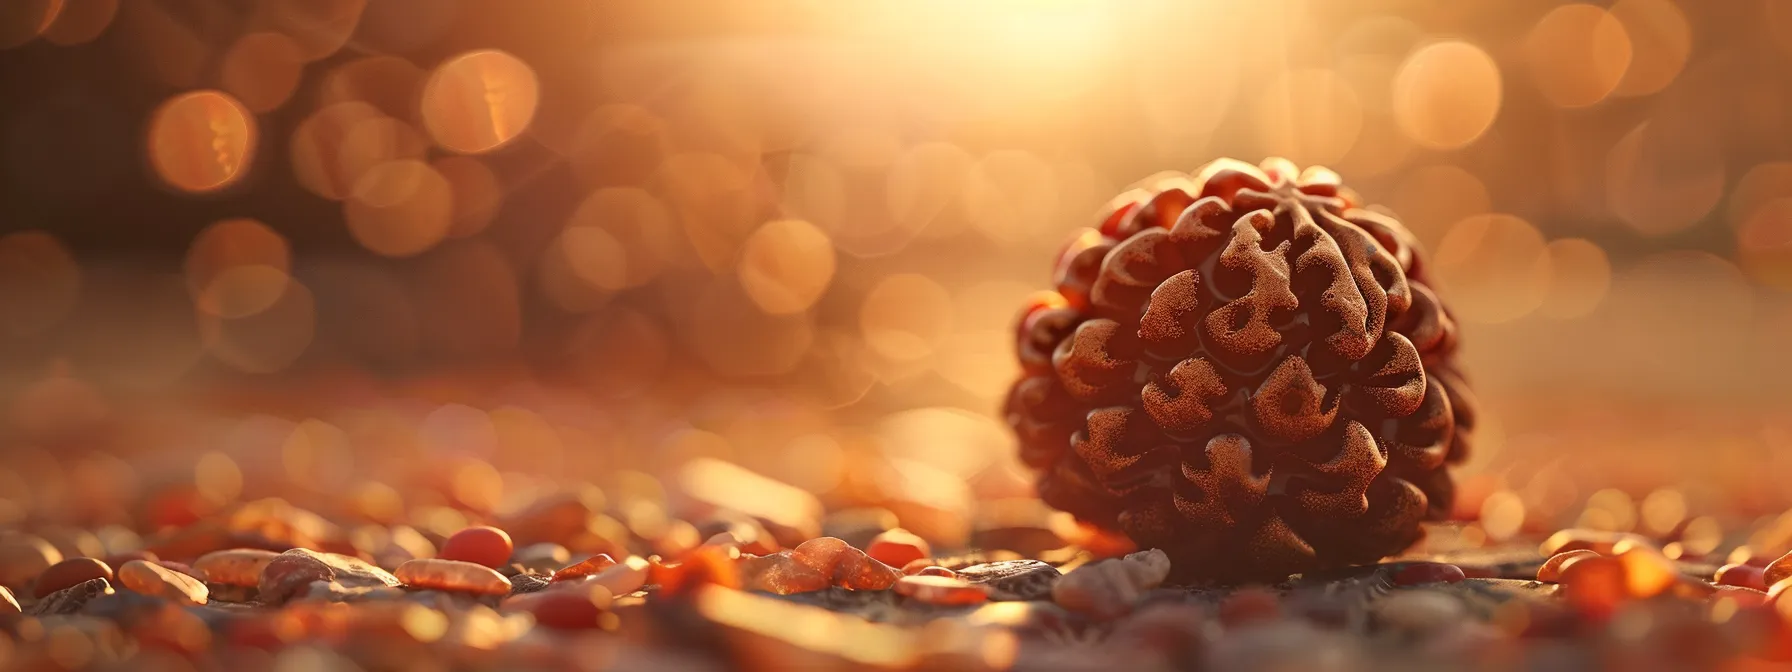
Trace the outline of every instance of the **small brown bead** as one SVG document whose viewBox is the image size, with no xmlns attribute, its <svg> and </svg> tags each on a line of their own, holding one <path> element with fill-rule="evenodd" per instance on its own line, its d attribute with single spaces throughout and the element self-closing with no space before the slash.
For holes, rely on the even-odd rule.
<svg viewBox="0 0 1792 672">
<path fill-rule="evenodd" d="M 35 596 L 40 599 L 58 591 L 95 578 L 105 578 L 110 582 L 115 578 L 112 568 L 103 561 L 89 557 L 77 557 L 67 559 L 50 567 L 39 576 L 34 591 Z"/>
<path fill-rule="evenodd" d="M 1560 583 L 1564 568 L 1584 558 L 1601 557 L 1599 553 L 1588 550 L 1570 550 L 1552 555 L 1539 567 L 1536 579 L 1541 582 Z"/>
</svg>

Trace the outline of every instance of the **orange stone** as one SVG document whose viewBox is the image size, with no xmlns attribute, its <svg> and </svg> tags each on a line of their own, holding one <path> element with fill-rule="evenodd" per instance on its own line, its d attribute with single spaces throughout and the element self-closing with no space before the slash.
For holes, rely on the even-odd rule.
<svg viewBox="0 0 1792 672">
<path fill-rule="evenodd" d="M 110 582 L 114 580 L 114 573 L 111 567 L 98 559 L 87 557 L 77 557 L 67 559 L 45 570 L 38 578 L 34 593 L 40 599 L 56 592 L 95 578 L 105 578 Z"/>
<path fill-rule="evenodd" d="M 955 578 L 915 575 L 902 577 L 895 583 L 894 590 L 899 594 L 929 604 L 948 606 L 960 606 L 981 604 L 988 601 L 989 595 L 987 589 L 980 585 L 968 583 Z"/>
<path fill-rule="evenodd" d="M 268 550 L 242 548 L 211 552 L 196 559 L 191 568 L 207 582 L 216 584 L 253 587 L 258 585 L 263 569 L 280 554 Z"/>
<path fill-rule="evenodd" d="M 506 595 L 513 589 L 510 580 L 489 567 L 469 562 L 441 559 L 414 559 L 400 565 L 392 572 L 398 580 L 408 587 L 491 595 Z"/>
<path fill-rule="evenodd" d="M 937 566 L 927 566 L 912 574 L 918 576 L 934 576 L 956 578 L 958 573 L 948 568 Z"/>
<path fill-rule="evenodd" d="M 537 625 L 560 630 L 595 629 L 600 628 L 600 619 L 611 603 L 612 597 L 608 590 L 600 586 L 595 586 L 585 591 L 565 590 L 548 591 L 532 595 L 525 608 L 535 617 Z"/>
<path fill-rule="evenodd" d="M 1560 553 L 1573 550 L 1589 550 L 1603 554 L 1614 553 L 1614 548 L 1619 542 L 1626 541 L 1649 543 L 1646 538 L 1634 534 L 1582 529 L 1566 529 L 1557 532 L 1546 539 L 1540 546 L 1541 553 L 1546 556 L 1553 556 Z"/>
<path fill-rule="evenodd" d="M 184 573 L 173 570 L 156 563 L 134 560 L 126 563 L 117 570 L 117 578 L 126 588 L 142 594 L 164 598 L 191 605 L 204 605 L 208 601 L 209 591 L 201 581 Z"/>
<path fill-rule="evenodd" d="M 1562 571 L 1571 564 L 1585 558 L 1601 557 L 1599 553 L 1589 550 L 1569 550 L 1550 556 L 1540 567 L 1537 573 L 1537 580 L 1541 582 L 1557 583 L 1561 581 Z"/>
<path fill-rule="evenodd" d="M 497 568 L 506 566 L 515 549 L 510 536 L 503 530 L 486 526 L 474 526 L 457 531 L 447 539 L 437 557 L 444 560 L 467 562 L 491 568 Z"/>
<path fill-rule="evenodd" d="M 1719 568 L 1714 576 L 1714 582 L 1720 585 L 1741 587 L 1765 592 L 1768 586 L 1764 579 L 1764 571 L 1762 567 L 1746 564 L 1728 564 Z"/>
<path fill-rule="evenodd" d="M 616 565 L 616 561 L 610 555 L 601 553 L 587 559 L 556 571 L 552 578 L 553 581 L 561 581 L 583 579 Z"/>
<path fill-rule="evenodd" d="M 1788 578 L 1792 578 L 1792 552 L 1773 560 L 1764 566 L 1763 579 L 1766 584 L 1770 586 Z"/>
<path fill-rule="evenodd" d="M 911 562 L 929 557 L 931 553 L 929 544 L 917 535 L 900 528 L 895 528 L 882 532 L 874 537 L 865 551 L 868 556 L 892 567 L 903 567 Z"/>
<path fill-rule="evenodd" d="M 1587 557 L 1570 563 L 1561 572 L 1562 593 L 1571 606 L 1584 615 L 1600 619 L 1609 618 L 1630 594 L 1624 564 L 1615 558 L 1603 557 Z"/>
<path fill-rule="evenodd" d="M 1682 578 L 1676 566 L 1658 551 L 1648 546 L 1632 546 L 1616 555 L 1624 571 L 1627 590 L 1631 597 L 1642 598 L 1652 597 L 1660 594 L 1675 586 Z"/>
</svg>

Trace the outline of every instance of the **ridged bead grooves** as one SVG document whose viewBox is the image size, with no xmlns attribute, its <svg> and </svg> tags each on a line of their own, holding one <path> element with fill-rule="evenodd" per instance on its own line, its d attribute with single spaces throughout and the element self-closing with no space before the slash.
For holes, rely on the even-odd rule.
<svg viewBox="0 0 1792 672">
<path fill-rule="evenodd" d="M 1329 170 L 1271 158 L 1258 166 L 1222 158 L 1187 176 L 1169 177 L 1120 195 L 1099 218 L 1099 227 L 1079 232 L 1056 261 L 1056 291 L 1042 292 L 1023 310 L 1017 328 L 1017 353 L 1024 372 L 1011 390 L 1003 413 L 1019 437 L 1022 460 L 1038 472 L 1038 491 L 1046 503 L 1170 554 L 1179 580 L 1276 580 L 1300 572 L 1377 560 L 1417 541 L 1422 520 L 1442 518 L 1452 506 L 1453 484 L 1445 467 L 1466 457 L 1475 405 L 1453 362 L 1456 325 L 1430 288 L 1416 240 L 1390 213 L 1367 207 Z"/>
</svg>

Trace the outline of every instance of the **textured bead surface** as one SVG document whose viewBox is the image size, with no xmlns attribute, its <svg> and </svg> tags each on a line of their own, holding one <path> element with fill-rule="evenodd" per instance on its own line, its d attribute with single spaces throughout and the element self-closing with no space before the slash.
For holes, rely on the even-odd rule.
<svg viewBox="0 0 1792 672">
<path fill-rule="evenodd" d="M 1271 159 L 1258 166 L 1221 159 L 1187 176 L 1160 180 L 1121 195 L 1093 228 L 1075 237 L 1056 263 L 1056 289 L 1029 301 L 1019 320 L 1016 347 L 1023 373 L 1010 392 L 1004 415 L 1020 439 L 1022 460 L 1039 472 L 1038 490 L 1044 501 L 1096 526 L 1124 532 L 1142 547 L 1166 550 L 1180 579 L 1278 579 L 1297 572 L 1371 561 L 1399 551 L 1418 539 L 1420 520 L 1447 516 L 1455 493 L 1445 466 L 1465 458 L 1474 417 L 1472 401 L 1453 362 L 1456 325 L 1430 288 L 1415 239 L 1391 215 L 1363 207 L 1331 171 Z"/>
</svg>

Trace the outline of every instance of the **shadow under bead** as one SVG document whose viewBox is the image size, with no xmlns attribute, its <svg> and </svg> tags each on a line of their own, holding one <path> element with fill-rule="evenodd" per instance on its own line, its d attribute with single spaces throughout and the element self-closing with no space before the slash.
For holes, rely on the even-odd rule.
<svg viewBox="0 0 1792 672">
<path fill-rule="evenodd" d="M 1022 460 L 1036 471 L 1041 499 L 1088 523 L 1127 534 L 1142 547 L 1166 550 L 1178 581 L 1276 581 L 1298 573 L 1373 561 L 1397 553 L 1421 537 L 1420 522 L 1448 514 L 1455 490 L 1446 467 L 1464 460 L 1474 419 L 1471 397 L 1454 360 L 1457 327 L 1429 284 L 1416 238 L 1382 210 L 1365 208 L 1331 170 L 1271 158 L 1258 166 L 1223 158 L 1185 176 L 1162 179 L 1116 197 L 1093 228 L 1078 233 L 1056 262 L 1056 289 L 1030 301 L 1018 322 L 1016 346 L 1023 373 L 1011 389 L 1003 414 L 1019 437 Z"/>
</svg>

